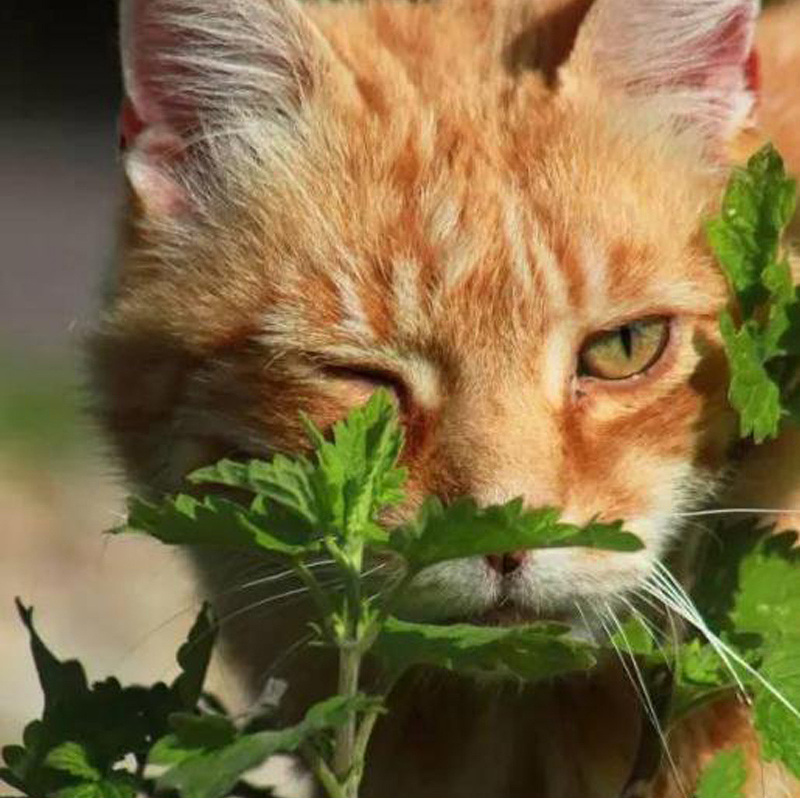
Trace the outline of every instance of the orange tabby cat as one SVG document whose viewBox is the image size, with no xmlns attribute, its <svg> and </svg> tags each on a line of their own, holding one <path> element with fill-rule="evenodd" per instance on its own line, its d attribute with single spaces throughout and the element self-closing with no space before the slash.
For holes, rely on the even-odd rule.
<svg viewBox="0 0 800 800">
<path fill-rule="evenodd" d="M 800 15 L 796 4 L 775 10 L 763 29 L 760 109 L 754 40 L 758 4 L 752 0 L 453 0 L 415 4 L 395 0 L 297 5 L 293 0 L 122 0 L 122 42 L 126 98 L 122 119 L 128 199 L 117 274 L 91 350 L 101 413 L 132 482 L 142 490 L 173 490 L 189 470 L 233 451 L 261 455 L 304 448 L 299 410 L 326 427 L 382 385 L 394 390 L 406 427 L 410 498 L 396 518 L 407 516 L 424 495 L 472 495 L 485 504 L 522 496 L 530 506 L 557 505 L 573 521 L 623 518 L 647 545 L 638 555 L 565 549 L 445 563 L 419 576 L 408 611 L 429 619 L 468 619 L 507 624 L 549 613 L 573 621 L 616 613 L 620 597 L 649 586 L 658 559 L 687 554 L 681 514 L 733 491 L 735 502 L 800 507 L 800 450 L 786 440 L 743 461 L 733 453 L 738 421 L 726 402 L 727 372 L 716 325 L 727 287 L 705 244 L 701 222 L 715 211 L 731 161 L 740 160 L 761 141 L 756 117 L 798 170 L 800 163 Z M 411 676 L 397 691 L 370 754 L 366 788 L 374 794 L 618 794 L 643 771 L 641 711 L 617 669 L 610 666 L 594 676 L 526 690 L 481 687 L 448 675 Z M 778 765 L 761 768 L 747 710 L 731 703 L 713 708 L 671 733 L 674 766 L 643 790 L 657 795 L 692 791 L 699 769 L 718 748 L 743 742 L 754 765 L 748 792 L 788 796 L 798 788 Z M 241 615 L 226 627 L 228 645 L 254 692 L 278 655 L 302 634 L 302 614 Z M 316 650 L 292 663 L 287 715 L 296 715 L 311 696 L 325 693 L 331 670 Z M 211 593 L 239 582 L 252 563 L 196 558 Z M 255 597 L 242 592 L 217 601 L 223 615 Z"/>
</svg>

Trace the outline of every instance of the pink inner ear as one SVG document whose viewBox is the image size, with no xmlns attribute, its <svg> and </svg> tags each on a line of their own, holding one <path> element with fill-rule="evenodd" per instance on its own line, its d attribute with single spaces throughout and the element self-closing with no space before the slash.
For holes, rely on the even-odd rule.
<svg viewBox="0 0 800 800">
<path fill-rule="evenodd" d="M 145 124 L 134 107 L 130 99 L 126 97 L 122 103 L 119 120 L 119 146 L 121 151 L 126 151 L 138 138 L 145 128 Z"/>
<path fill-rule="evenodd" d="M 696 77 L 691 70 L 686 74 L 685 81 L 686 85 L 734 91 L 748 86 L 746 74 L 748 61 L 751 51 L 752 29 L 752 20 L 747 8 L 741 7 L 733 14 L 726 24 L 713 32 L 702 48 L 707 48 L 704 66 L 697 70 Z"/>
<path fill-rule="evenodd" d="M 184 192 L 170 174 L 172 168 L 185 149 L 184 141 L 169 129 L 158 125 L 148 126 L 140 116 L 129 98 L 125 98 L 122 105 L 119 125 L 120 149 L 126 156 L 126 170 L 132 187 L 148 211 L 159 216 L 176 216 L 188 211 L 188 200 Z"/>
<path fill-rule="evenodd" d="M 188 199 L 174 176 L 174 169 L 186 151 L 186 137 L 198 122 L 198 110 L 181 87 L 187 76 L 185 66 L 181 64 L 181 48 L 191 48 L 196 42 L 183 41 L 180 33 L 170 29 L 161 21 L 159 14 L 164 15 L 165 3 L 161 0 L 128 0 L 123 6 L 123 50 L 126 90 L 127 94 L 122 104 L 119 120 L 120 147 L 126 155 L 126 170 L 132 187 L 147 210 L 153 214 L 174 216 L 188 211 Z"/>
<path fill-rule="evenodd" d="M 756 94 L 760 93 L 761 85 L 761 78 L 760 59 L 757 51 L 754 48 L 750 53 L 745 66 L 745 76 L 748 90 Z"/>
<path fill-rule="evenodd" d="M 147 211 L 156 216 L 178 216 L 190 211 L 190 201 L 186 193 L 172 172 L 172 168 L 183 151 L 183 142 L 171 132 L 156 128 L 146 128 L 136 141 L 135 146 L 126 153 L 126 170 L 131 186 Z"/>
<path fill-rule="evenodd" d="M 192 54 L 202 43 L 197 40 L 192 40 L 187 30 L 181 30 L 179 26 L 167 24 L 169 3 L 159 0 L 128 0 L 123 5 L 123 49 L 128 108 L 123 107 L 122 120 L 122 131 L 129 147 L 145 127 L 158 126 L 182 135 L 191 130 L 198 122 L 197 98 L 192 98 L 185 89 L 192 81 L 184 54 Z"/>
</svg>

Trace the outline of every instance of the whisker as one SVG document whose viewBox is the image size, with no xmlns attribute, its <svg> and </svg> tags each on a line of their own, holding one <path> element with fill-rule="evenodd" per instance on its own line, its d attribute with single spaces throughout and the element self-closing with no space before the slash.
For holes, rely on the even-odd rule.
<svg viewBox="0 0 800 800">
<path fill-rule="evenodd" d="M 218 629 L 227 624 L 232 620 L 257 609 L 285 600 L 291 601 L 292 597 L 295 601 L 302 599 L 304 595 L 309 593 L 308 587 L 303 586 L 285 592 L 255 601 L 233 611 L 217 620 L 216 624 Z M 341 585 L 341 581 L 339 579 L 320 584 L 321 588 L 328 590 Z"/>
<path fill-rule="evenodd" d="M 297 575 L 295 569 L 287 569 L 276 574 L 267 575 L 227 589 L 214 597 L 221 597 L 236 592 L 278 581 Z M 335 564 L 334 559 L 326 559 L 315 562 L 309 563 L 304 566 L 310 570 L 317 569 L 328 565 Z"/>
<path fill-rule="evenodd" d="M 665 603 L 650 595 L 634 589 L 631 593 L 634 597 L 644 603 L 660 615 L 665 616 L 669 624 L 670 632 L 668 637 L 671 641 L 673 654 L 677 652 L 681 642 L 681 636 L 678 630 L 672 610 Z M 663 635 L 667 638 L 666 634 Z"/>
<path fill-rule="evenodd" d="M 666 736 L 660 722 L 657 711 L 648 690 L 647 685 L 636 658 L 632 651 L 628 638 L 618 618 L 609 603 L 605 601 L 604 605 L 611 620 L 622 638 L 627 649 L 631 667 L 641 690 L 639 696 L 644 706 L 646 714 L 654 729 L 660 741 L 677 785 L 682 795 L 687 796 L 686 790 L 683 785 Z M 618 654 L 623 665 L 630 677 L 630 673 L 625 665 L 625 660 L 617 644 L 609 635 L 609 640 Z"/>
<path fill-rule="evenodd" d="M 275 673 L 278 668 L 282 666 L 292 657 L 313 640 L 316 634 L 312 632 L 300 638 L 291 644 L 271 662 L 269 666 L 259 677 L 259 683 L 266 683 Z"/>
<path fill-rule="evenodd" d="M 112 668 L 111 672 L 116 673 L 131 657 L 148 644 L 151 638 L 155 636 L 181 617 L 196 610 L 201 605 L 201 601 L 196 600 L 172 614 L 155 627 L 145 633 L 126 650 Z"/>
<path fill-rule="evenodd" d="M 677 584 L 668 571 L 659 561 L 654 564 L 659 572 L 650 576 L 645 583 L 646 590 L 670 607 L 680 616 L 698 630 L 715 650 L 736 683 L 739 692 L 746 702 L 750 702 L 746 689 L 737 672 L 731 662 L 731 649 L 720 640 L 708 627 L 691 600 L 681 587 L 679 592 L 675 588 Z M 665 571 L 673 580 L 669 581 L 662 576 Z"/>
<path fill-rule="evenodd" d="M 730 671 L 740 690 L 744 695 L 748 703 L 752 702 L 746 692 L 744 685 L 736 672 L 729 666 L 728 658 L 733 661 L 750 674 L 788 710 L 795 716 L 800 719 L 800 711 L 768 680 L 756 669 L 749 664 L 734 650 L 710 631 L 683 588 L 677 583 L 669 571 L 657 561 L 656 566 L 659 570 L 664 585 L 673 587 L 673 591 L 683 598 L 684 609 L 678 608 L 674 609 L 681 614 L 681 610 L 690 612 L 684 617 L 700 631 L 717 651 Z M 651 591 L 655 587 L 649 586 Z"/>
<path fill-rule="evenodd" d="M 363 579 L 368 577 L 374 574 L 387 567 L 388 565 L 387 563 L 383 562 L 361 573 L 361 578 Z"/>
<path fill-rule="evenodd" d="M 595 628 L 590 624 L 584 611 L 581 602 L 575 599 L 574 604 L 581 618 L 587 633 L 591 636 L 592 644 L 599 646 L 600 643 L 596 634 Z"/>
<path fill-rule="evenodd" d="M 671 516 L 686 518 L 713 516 L 719 516 L 727 514 L 747 514 L 751 515 L 774 514 L 800 514 L 800 509 L 794 508 L 749 508 L 742 507 L 738 508 L 720 508 L 683 512 L 677 512 Z"/>
<path fill-rule="evenodd" d="M 626 606 L 629 610 L 631 614 L 645 629 L 666 662 L 670 661 L 661 643 L 661 639 L 666 637 L 664 632 L 656 627 L 628 598 L 620 595 L 619 598 Z"/>
</svg>

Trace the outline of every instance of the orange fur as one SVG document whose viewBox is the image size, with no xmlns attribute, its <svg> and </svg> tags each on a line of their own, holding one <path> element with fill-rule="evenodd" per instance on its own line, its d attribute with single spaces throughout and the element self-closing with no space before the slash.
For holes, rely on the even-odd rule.
<svg viewBox="0 0 800 800">
<path fill-rule="evenodd" d="M 408 441 L 404 456 L 411 475 L 405 517 L 424 496 L 472 494 L 486 504 L 521 496 L 531 505 L 558 505 L 570 520 L 583 521 L 595 516 L 630 519 L 649 549 L 643 557 L 581 553 L 533 556 L 526 607 L 562 612 L 576 600 L 600 602 L 635 585 L 679 533 L 674 514 L 708 500 L 728 467 L 737 422 L 726 400 L 726 375 L 716 322 L 727 288 L 704 243 L 701 221 L 716 209 L 726 172 L 700 134 L 667 118 L 661 106 L 646 109 L 596 72 L 593 35 L 582 35 L 588 3 L 445 0 L 435 5 L 377 2 L 307 5 L 289 54 L 270 55 L 269 67 L 303 56 L 281 83 L 280 114 L 208 116 L 185 152 L 173 153 L 166 166 L 146 145 L 136 145 L 127 159 L 130 185 L 117 280 L 91 349 L 100 411 L 133 482 L 151 491 L 174 490 L 188 470 L 231 451 L 294 452 L 305 446 L 297 412 L 303 410 L 325 427 L 367 397 L 373 385 L 352 370 L 377 370 L 397 382 Z M 616 384 L 576 376 L 577 351 L 591 333 L 655 314 L 672 318 L 672 339 L 663 357 L 646 373 Z M 760 35 L 765 91 L 761 107 L 766 130 L 800 166 L 799 99 L 780 76 L 800 62 L 800 48 L 789 48 L 786 25 L 800 32 L 796 5 L 768 16 Z M 253 684 L 298 625 L 295 618 L 275 624 L 268 648 L 251 626 L 232 626 L 227 638 Z M 718 743 L 693 732 L 684 745 L 688 786 Z M 524 749 L 484 791 L 519 785 L 529 766 Z M 199 565 L 211 586 L 229 585 L 239 566 Z M 542 791 L 564 785 L 538 753 Z M 606 728 L 584 744 L 589 764 L 606 743 Z M 738 141 L 739 151 L 751 148 L 759 136 L 747 128 Z M 374 791 L 385 789 L 379 764 L 369 776 Z M 414 696 L 414 703 L 436 702 L 434 690 Z M 376 753 L 394 736 L 388 728 L 379 736 Z M 319 660 L 307 663 L 308 675 L 324 670 Z M 597 721 L 592 706 L 573 714 Z M 407 791 L 427 790 L 422 778 Z M 604 30 L 594 15 L 591 32 Z"/>
</svg>

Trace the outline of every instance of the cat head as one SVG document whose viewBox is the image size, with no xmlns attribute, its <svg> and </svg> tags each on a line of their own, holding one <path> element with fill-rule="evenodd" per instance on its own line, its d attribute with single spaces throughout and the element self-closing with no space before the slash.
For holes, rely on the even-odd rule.
<svg viewBox="0 0 800 800">
<path fill-rule="evenodd" d="M 716 324 L 727 290 L 704 242 L 703 221 L 715 208 L 732 150 L 751 124 L 751 45 L 757 4 L 749 0 L 605 0 L 551 3 L 444 0 L 439 3 L 296 4 L 288 0 L 128 0 L 123 3 L 123 53 L 126 93 L 122 122 L 128 201 L 118 274 L 91 349 L 101 412 L 134 482 L 154 490 L 174 489 L 188 470 L 236 451 L 258 456 L 304 448 L 299 411 L 326 427 L 383 385 L 394 391 L 406 429 L 409 499 L 399 518 L 430 494 L 447 500 L 467 493 L 488 504 L 521 496 L 529 506 L 556 505 L 568 520 L 623 519 L 647 546 L 635 555 L 568 549 L 447 563 L 422 575 L 418 584 L 419 613 L 442 618 L 483 616 L 508 599 L 521 614 L 570 608 L 575 600 L 610 597 L 638 586 L 680 530 L 680 512 L 706 499 L 725 469 L 736 422 L 726 402 L 727 375 Z"/>
</svg>

